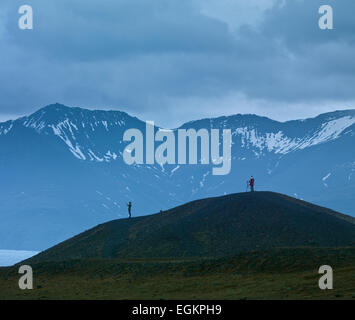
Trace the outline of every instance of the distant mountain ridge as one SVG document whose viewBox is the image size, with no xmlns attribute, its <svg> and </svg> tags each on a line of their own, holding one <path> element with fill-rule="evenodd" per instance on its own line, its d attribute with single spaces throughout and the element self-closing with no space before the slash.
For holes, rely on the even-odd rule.
<svg viewBox="0 0 355 320">
<path fill-rule="evenodd" d="M 256 178 L 256 189 L 277 191 L 349 214 L 355 215 L 355 110 L 337 111 L 320 115 L 310 119 L 281 122 L 254 115 L 238 115 L 193 121 L 185 124 L 179 128 L 231 129 L 233 142 L 232 151 L 232 170 L 229 175 L 217 177 L 211 174 L 212 165 L 195 165 L 191 166 L 177 165 L 127 165 L 123 162 L 122 153 L 126 144 L 122 142 L 123 132 L 132 127 L 145 132 L 145 122 L 124 112 L 92 110 L 72 108 L 56 104 L 41 109 L 29 116 L 6 122 L 0 124 L 0 168 L 3 182 L 0 187 L 0 219 L 5 222 L 0 224 L 0 246 L 7 249 L 39 250 L 54 244 L 98 223 L 126 216 L 126 202 L 133 201 L 133 215 L 140 215 L 167 209 L 188 201 L 245 190 L 247 178 L 253 174 Z"/>
<path fill-rule="evenodd" d="M 252 146 L 261 151 L 265 149 L 269 152 L 284 154 L 338 139 L 341 135 L 346 134 L 354 135 L 353 126 L 355 122 L 355 110 L 342 110 L 322 114 L 314 118 L 299 120 L 292 120 L 284 122 L 279 122 L 268 118 L 250 114 L 244 115 L 239 114 L 231 116 L 191 121 L 178 128 L 205 127 L 223 127 L 233 129 L 234 136 L 238 136 L 242 141 L 243 146 Z M 135 121 L 139 128 L 143 127 L 144 122 L 121 111 L 114 111 L 92 110 L 68 107 L 58 104 L 44 107 L 30 116 L 8 121 L 0 124 L 0 135 L 7 135 L 17 125 L 21 125 L 27 128 L 32 128 L 40 134 L 53 134 L 57 136 L 66 144 L 73 155 L 82 160 L 90 160 L 103 161 L 106 154 L 101 159 L 89 152 L 85 156 L 80 149 L 80 142 L 84 147 L 88 143 L 104 130 L 108 131 L 127 126 L 126 122 Z M 79 137 L 85 135 L 86 141 L 73 142 L 78 136 L 74 134 L 79 132 Z M 267 124 L 268 131 L 263 128 L 262 124 Z"/>
</svg>

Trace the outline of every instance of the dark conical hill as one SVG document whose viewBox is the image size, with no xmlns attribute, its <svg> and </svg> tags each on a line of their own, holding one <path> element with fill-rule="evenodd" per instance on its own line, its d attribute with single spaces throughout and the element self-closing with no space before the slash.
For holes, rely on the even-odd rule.
<svg viewBox="0 0 355 320">
<path fill-rule="evenodd" d="M 28 261 L 36 262 L 88 258 L 126 258 L 130 259 L 151 258 L 216 257 L 232 255 L 242 251 L 280 247 L 339 247 L 355 245 L 355 219 L 337 212 L 280 194 L 269 192 L 256 192 L 234 194 L 194 201 L 162 213 L 136 218 L 115 220 L 101 225 L 82 233 L 43 252 Z"/>
</svg>

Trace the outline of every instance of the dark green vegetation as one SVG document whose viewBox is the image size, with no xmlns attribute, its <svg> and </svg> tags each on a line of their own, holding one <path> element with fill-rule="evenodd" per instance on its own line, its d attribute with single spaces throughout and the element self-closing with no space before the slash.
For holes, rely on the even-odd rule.
<svg viewBox="0 0 355 320">
<path fill-rule="evenodd" d="M 33 264 L 34 276 L 34 289 L 26 291 L 19 290 L 17 284 L 18 279 L 17 268 L 0 268 L 0 299 L 189 299 L 355 299 L 355 248 L 308 248 L 288 249 L 284 248 L 264 251 L 256 251 L 240 254 L 229 258 L 188 260 L 136 260 L 102 259 L 74 260 Z M 334 290 L 320 290 L 318 286 L 318 267 L 324 264 L 332 265 L 334 272 Z"/>
<path fill-rule="evenodd" d="M 355 295 L 355 219 L 336 212 L 282 195 L 268 192 L 256 192 L 231 195 L 195 201 L 160 214 L 137 218 L 118 220 L 100 225 L 60 244 L 26 261 L 34 268 L 35 290 L 23 292 L 17 288 L 17 267 L 0 269 L 0 299 L 16 298 L 53 299 L 79 299 L 86 298 L 109 299 L 273 299 L 353 299 Z M 334 268 L 334 290 L 321 291 L 318 286 L 318 268 L 326 263 Z"/>
<path fill-rule="evenodd" d="M 130 219 L 115 220 L 98 226 L 58 245 L 29 260 L 31 262 L 89 258 L 156 258 L 219 257 L 235 254 L 244 251 L 277 247 L 298 247 L 302 246 L 319 247 L 334 247 L 355 245 L 355 218 L 345 216 L 328 209 L 317 206 L 279 194 L 268 192 L 234 194 L 221 197 L 198 200 L 159 214 Z"/>
</svg>

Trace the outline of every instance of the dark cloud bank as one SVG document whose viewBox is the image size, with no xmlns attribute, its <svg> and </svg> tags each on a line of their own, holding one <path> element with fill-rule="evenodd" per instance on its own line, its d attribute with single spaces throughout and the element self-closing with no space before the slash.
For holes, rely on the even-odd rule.
<svg viewBox="0 0 355 320">
<path fill-rule="evenodd" d="M 230 8 L 224 12 L 223 2 L 196 0 L 111 0 L 102 2 L 97 0 L 58 1 L 36 0 L 5 0 L 0 3 L 0 97 L 0 114 L 21 115 L 56 101 L 74 106 L 120 109 L 144 118 L 148 118 L 167 126 L 174 125 L 193 118 L 250 111 L 282 119 L 306 116 L 334 108 L 355 107 L 355 60 L 355 2 L 350 0 L 328 1 L 334 8 L 334 30 L 321 31 L 318 27 L 318 7 L 325 2 L 316 0 L 293 0 L 288 1 L 264 0 L 258 9 L 261 13 L 261 18 L 255 18 L 252 0 L 249 9 L 244 1 L 235 1 L 235 21 L 246 19 L 240 15 L 250 12 L 250 22 L 232 25 Z M 34 11 L 34 31 L 20 31 L 17 25 L 18 9 L 21 4 L 30 4 Z M 212 14 L 219 3 L 219 16 Z M 206 8 L 206 3 L 211 6 L 211 15 Z"/>
</svg>

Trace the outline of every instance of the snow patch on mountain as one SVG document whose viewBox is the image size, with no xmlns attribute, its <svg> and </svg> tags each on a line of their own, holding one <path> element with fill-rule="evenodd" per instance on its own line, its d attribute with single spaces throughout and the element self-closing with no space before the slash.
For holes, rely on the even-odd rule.
<svg viewBox="0 0 355 320">
<path fill-rule="evenodd" d="M 64 128 L 68 127 L 71 128 L 70 123 L 67 121 L 58 124 L 57 126 L 53 125 L 49 125 L 50 128 L 52 128 L 54 134 L 64 141 L 65 143 L 69 148 L 69 149 L 75 157 L 81 160 L 86 160 L 86 157 L 81 150 L 78 144 L 75 145 L 75 148 L 65 132 Z M 75 138 L 71 129 L 70 130 L 73 140 L 75 140 Z"/>
<path fill-rule="evenodd" d="M 172 176 L 180 167 L 180 165 L 177 165 L 176 167 L 171 170 L 171 172 L 170 176 Z"/>
<path fill-rule="evenodd" d="M 11 121 L 12 122 L 8 122 L 1 124 L 0 125 L 0 135 L 6 135 L 13 127 L 13 122 Z"/>
<path fill-rule="evenodd" d="M 201 181 L 200 182 L 200 187 L 203 188 L 206 180 L 206 178 L 209 174 L 211 172 L 207 171 L 209 172 L 204 173 Z"/>
<path fill-rule="evenodd" d="M 325 182 L 331 175 L 331 173 L 328 173 L 327 175 L 322 178 L 323 183 L 325 187 L 328 187 L 327 183 Z"/>
<path fill-rule="evenodd" d="M 118 156 L 117 155 L 115 152 L 110 152 L 112 151 L 108 150 L 105 155 L 105 157 L 104 155 L 106 161 L 109 162 L 111 159 L 116 160 Z"/>
<path fill-rule="evenodd" d="M 348 116 L 330 121 L 326 123 L 322 124 L 321 128 L 315 135 L 303 142 L 299 147 L 299 149 L 303 149 L 312 146 L 316 145 L 333 140 L 337 139 L 344 130 L 351 126 L 355 123 L 355 117 Z"/>
<path fill-rule="evenodd" d="M 88 150 L 88 154 L 89 156 L 91 161 L 97 160 L 95 161 L 99 162 L 103 162 L 104 160 L 104 159 L 99 157 L 90 149 Z"/>
<path fill-rule="evenodd" d="M 254 147 L 262 152 L 264 151 L 273 152 L 276 154 L 286 154 L 296 150 L 300 150 L 337 139 L 344 131 L 355 123 L 355 117 L 350 116 L 347 116 L 335 119 L 322 124 L 319 129 L 303 137 L 291 138 L 286 135 L 281 131 L 276 132 L 259 133 L 257 129 L 246 127 L 236 128 L 232 135 L 235 136 L 239 136 L 241 140 L 241 146 L 244 148 Z M 256 152 L 256 156 L 261 155 Z"/>
<path fill-rule="evenodd" d="M 241 140 L 241 146 L 247 149 L 250 145 L 255 147 L 261 151 L 268 150 L 266 151 L 271 152 L 285 154 L 292 150 L 296 148 L 299 142 L 298 140 L 289 138 L 290 137 L 285 136 L 283 132 L 279 131 L 276 133 L 271 132 L 264 135 L 258 133 L 257 129 L 251 129 L 247 127 L 237 128 L 232 135 L 236 136 L 240 136 Z"/>
</svg>

